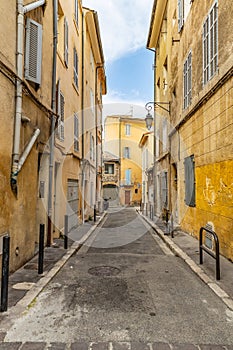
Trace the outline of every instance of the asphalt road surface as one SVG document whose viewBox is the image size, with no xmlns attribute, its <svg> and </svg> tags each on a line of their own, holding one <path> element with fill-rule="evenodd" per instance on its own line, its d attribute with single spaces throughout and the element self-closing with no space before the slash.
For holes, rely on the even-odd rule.
<svg viewBox="0 0 233 350">
<path fill-rule="evenodd" d="M 181 259 L 173 255 L 154 232 L 132 208 L 127 208 L 109 213 L 103 222 L 94 232 L 86 244 L 73 256 L 68 261 L 21 317 L 17 319 L 9 330 L 5 340 L 15 342 L 57 342 L 69 344 L 75 342 L 134 342 L 151 343 L 158 342 L 178 344 L 215 344 L 228 345 L 233 344 L 233 314 L 226 306 L 189 268 Z"/>
</svg>

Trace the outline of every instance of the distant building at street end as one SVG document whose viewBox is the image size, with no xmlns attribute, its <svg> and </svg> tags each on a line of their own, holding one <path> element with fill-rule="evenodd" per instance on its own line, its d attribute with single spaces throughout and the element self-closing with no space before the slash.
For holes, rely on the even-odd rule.
<svg viewBox="0 0 233 350">
<path fill-rule="evenodd" d="M 119 167 L 119 201 L 121 205 L 140 205 L 142 197 L 142 162 L 138 144 L 142 136 L 146 131 L 145 119 L 136 118 L 129 116 L 115 115 L 117 116 L 108 116 L 105 120 L 105 142 L 104 144 L 105 150 L 114 154 L 118 157 L 120 162 Z"/>
<path fill-rule="evenodd" d="M 116 156 L 109 152 L 105 151 L 103 154 L 103 174 L 102 178 L 103 182 L 103 198 L 104 200 L 109 202 L 110 205 L 118 205 L 119 203 L 119 178 L 120 162 L 119 157 Z"/>
</svg>

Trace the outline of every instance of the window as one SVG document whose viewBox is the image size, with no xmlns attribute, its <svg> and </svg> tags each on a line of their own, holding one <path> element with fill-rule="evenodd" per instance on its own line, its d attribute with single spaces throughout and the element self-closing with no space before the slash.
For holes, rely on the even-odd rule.
<svg viewBox="0 0 233 350">
<path fill-rule="evenodd" d="M 90 133 L 90 159 L 95 160 L 95 156 L 94 143 L 94 135 L 93 137 L 92 133 Z"/>
<path fill-rule="evenodd" d="M 91 110 L 94 114 L 94 94 L 92 89 L 90 87 L 90 104 Z"/>
<path fill-rule="evenodd" d="M 190 52 L 184 64 L 183 79 L 183 91 L 184 109 L 185 109 L 191 104 L 192 92 L 192 56 L 191 52 Z"/>
<path fill-rule="evenodd" d="M 74 149 L 75 151 L 79 151 L 79 122 L 77 114 L 74 114 Z"/>
<path fill-rule="evenodd" d="M 64 61 L 67 67 L 68 67 L 68 49 L 69 51 L 68 46 L 68 22 L 66 18 L 64 18 Z"/>
<path fill-rule="evenodd" d="M 167 172 L 162 172 L 161 177 L 161 201 L 163 208 L 167 208 L 168 202 L 168 190 L 167 181 L 168 183 L 167 178 Z"/>
<path fill-rule="evenodd" d="M 90 51 L 90 64 L 92 72 L 94 71 L 94 58 L 93 53 L 91 48 Z"/>
<path fill-rule="evenodd" d="M 168 136 L 167 125 L 167 121 L 164 117 L 162 125 L 163 128 L 162 133 L 162 151 L 165 152 L 167 151 L 167 140 Z"/>
<path fill-rule="evenodd" d="M 61 91 L 60 88 L 60 81 L 59 79 L 57 86 L 57 107 L 58 121 L 57 134 L 58 138 L 62 141 L 64 141 L 64 107 L 65 103 L 64 96 Z"/>
<path fill-rule="evenodd" d="M 131 125 L 130 124 L 126 124 L 125 127 L 125 135 L 130 136 L 131 134 Z"/>
<path fill-rule="evenodd" d="M 26 32 L 26 36 L 25 59 L 25 78 L 28 80 L 33 82 L 37 84 L 41 84 L 41 75 L 42 53 L 42 26 L 38 23 L 34 21 L 27 17 Z"/>
<path fill-rule="evenodd" d="M 213 77 L 217 70 L 218 60 L 218 21 L 217 6 L 217 2 L 215 2 L 208 15 L 204 23 L 203 28 L 203 79 L 204 85 Z"/>
<path fill-rule="evenodd" d="M 180 32 L 183 26 L 184 22 L 184 0 L 178 0 L 178 32 Z"/>
<path fill-rule="evenodd" d="M 78 27 L 78 21 L 79 23 L 78 16 L 78 0 L 74 0 L 75 2 L 75 21 Z"/>
<path fill-rule="evenodd" d="M 129 159 L 130 157 L 130 148 L 128 147 L 124 147 L 124 158 L 125 158 Z"/>
<path fill-rule="evenodd" d="M 105 164 L 105 174 L 114 174 L 114 164 Z"/>
<path fill-rule="evenodd" d="M 185 173 L 185 202 L 187 206 L 194 207 L 195 205 L 195 168 L 194 155 L 188 157 L 186 157 L 184 161 Z"/>
<path fill-rule="evenodd" d="M 78 55 L 76 50 L 74 47 L 74 68 L 73 66 L 74 74 L 74 83 L 77 89 L 78 87 Z"/>
<path fill-rule="evenodd" d="M 131 169 L 126 169 L 125 172 L 125 185 L 131 185 Z"/>
</svg>

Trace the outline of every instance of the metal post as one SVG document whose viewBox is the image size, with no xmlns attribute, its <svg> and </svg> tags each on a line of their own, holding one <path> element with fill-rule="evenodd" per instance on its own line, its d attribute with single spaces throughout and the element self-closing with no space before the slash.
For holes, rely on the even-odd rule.
<svg viewBox="0 0 233 350">
<path fill-rule="evenodd" d="M 45 225 L 44 224 L 40 224 L 40 228 L 39 241 L 39 247 L 38 264 L 38 274 L 43 274 L 43 270 L 44 254 L 44 229 Z"/>
<path fill-rule="evenodd" d="M 2 264 L 2 275 L 1 294 L 1 312 L 7 311 L 8 299 L 8 290 L 9 270 L 9 266 L 10 246 L 10 238 L 8 235 L 3 237 L 3 245 Z"/>
<path fill-rule="evenodd" d="M 94 222 L 96 222 L 96 205 L 94 205 Z"/>
<path fill-rule="evenodd" d="M 64 218 L 64 249 L 68 249 L 68 215 L 65 215 Z"/>
</svg>

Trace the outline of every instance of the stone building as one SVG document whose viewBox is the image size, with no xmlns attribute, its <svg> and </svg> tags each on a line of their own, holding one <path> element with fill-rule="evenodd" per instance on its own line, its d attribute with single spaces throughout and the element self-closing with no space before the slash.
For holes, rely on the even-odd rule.
<svg viewBox="0 0 233 350">
<path fill-rule="evenodd" d="M 106 94 L 106 85 L 103 54 L 98 23 L 97 12 L 83 8 L 81 0 L 67 1 L 60 0 L 44 1 L 17 0 L 13 2 L 1 2 L 0 7 L 1 26 L 0 35 L 0 73 L 1 99 L 0 116 L 1 120 L 0 167 L 0 238 L 9 233 L 11 242 L 10 269 L 15 270 L 34 255 L 38 245 L 40 223 L 45 225 L 45 244 L 51 245 L 54 237 L 64 232 L 64 215 L 68 213 L 70 227 L 82 220 L 94 210 L 94 205 L 101 199 L 100 186 L 101 168 L 102 94 Z M 82 189 L 91 163 L 93 176 L 92 203 L 89 194 Z M 88 120 L 89 124 L 84 123 L 84 110 L 91 109 L 92 113 Z M 90 149 L 92 157 L 88 154 Z"/>
<path fill-rule="evenodd" d="M 178 226 L 192 235 L 198 237 L 201 226 L 209 225 L 218 234 L 220 241 L 221 253 L 230 259 L 233 259 L 233 241 L 232 231 L 233 223 L 232 170 L 233 160 L 232 123 L 233 63 L 231 54 L 233 46 L 233 28 L 229 25 L 233 11 L 233 4 L 231 0 L 207 0 L 203 1 L 175 0 L 159 1 L 154 2 L 147 45 L 147 47 L 155 51 L 155 101 L 164 101 L 170 104 L 167 119 L 169 125 L 167 142 L 169 154 L 168 183 L 168 208 Z"/>
<path fill-rule="evenodd" d="M 120 161 L 118 157 L 109 152 L 105 151 L 103 154 L 103 175 L 102 179 L 103 183 L 103 197 L 106 202 L 106 200 L 108 201 L 110 205 L 118 205 L 119 203 L 119 179 Z"/>
</svg>

